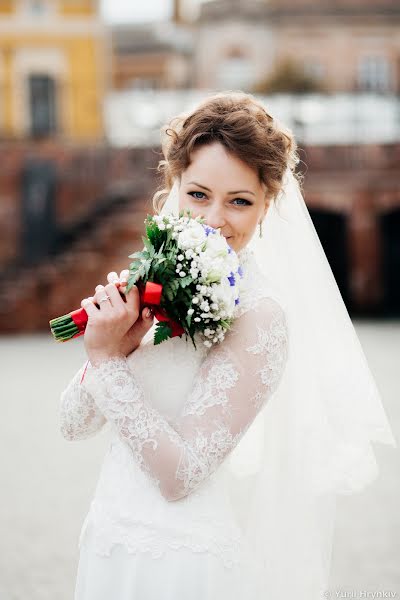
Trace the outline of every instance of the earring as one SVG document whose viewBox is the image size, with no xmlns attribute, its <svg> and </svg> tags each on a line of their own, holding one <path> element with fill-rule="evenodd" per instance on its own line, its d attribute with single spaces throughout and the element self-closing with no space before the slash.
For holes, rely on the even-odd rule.
<svg viewBox="0 0 400 600">
<path fill-rule="evenodd" d="M 259 221 L 259 236 L 261 239 L 262 235 L 262 221 Z"/>
</svg>

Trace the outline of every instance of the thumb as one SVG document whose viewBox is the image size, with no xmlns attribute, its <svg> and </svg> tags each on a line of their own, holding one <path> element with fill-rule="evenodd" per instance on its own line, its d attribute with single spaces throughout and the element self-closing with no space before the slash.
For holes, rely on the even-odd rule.
<svg viewBox="0 0 400 600">
<path fill-rule="evenodd" d="M 152 323 L 153 321 L 154 314 L 150 307 L 144 307 L 141 314 L 143 321 L 146 322 Z"/>
</svg>

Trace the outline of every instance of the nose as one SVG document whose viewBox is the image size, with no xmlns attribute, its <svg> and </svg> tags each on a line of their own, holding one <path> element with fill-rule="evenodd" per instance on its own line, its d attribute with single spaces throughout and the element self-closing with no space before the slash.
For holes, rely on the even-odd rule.
<svg viewBox="0 0 400 600">
<path fill-rule="evenodd" d="M 218 206 L 214 204 L 206 210 L 204 215 L 207 225 L 216 229 L 221 228 L 221 229 L 226 225 L 226 220 L 223 207 Z"/>
</svg>

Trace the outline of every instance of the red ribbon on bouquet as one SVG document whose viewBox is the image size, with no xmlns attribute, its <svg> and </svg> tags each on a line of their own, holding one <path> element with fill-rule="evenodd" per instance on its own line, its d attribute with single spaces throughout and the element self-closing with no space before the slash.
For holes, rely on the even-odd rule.
<svg viewBox="0 0 400 600">
<path fill-rule="evenodd" d="M 147 282 L 144 287 L 140 282 L 137 285 L 139 290 L 140 304 L 144 306 L 149 306 L 152 308 L 154 315 L 158 321 L 162 321 L 167 322 L 171 329 L 171 337 L 179 336 L 183 334 L 185 330 L 183 328 L 179 323 L 173 320 L 166 314 L 165 310 L 159 307 L 161 299 L 163 286 L 160 284 L 152 282 Z"/>
<path fill-rule="evenodd" d="M 154 315 L 158 321 L 162 321 L 167 322 L 171 329 L 171 337 L 179 336 L 183 334 L 185 330 L 183 328 L 179 323 L 173 320 L 166 314 L 165 310 L 159 307 L 161 300 L 163 285 L 153 282 L 147 282 L 144 287 L 140 281 L 137 285 L 139 291 L 140 303 L 141 308 L 148 306 L 152 308 Z M 84 334 L 85 329 L 88 319 L 88 315 L 83 307 L 70 313 L 71 318 L 79 330 L 79 332 L 72 337 L 74 338 Z"/>
</svg>

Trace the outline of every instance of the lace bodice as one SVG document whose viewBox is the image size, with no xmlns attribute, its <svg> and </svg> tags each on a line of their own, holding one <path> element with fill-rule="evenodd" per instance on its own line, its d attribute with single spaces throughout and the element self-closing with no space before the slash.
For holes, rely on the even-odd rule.
<svg viewBox="0 0 400 600">
<path fill-rule="evenodd" d="M 168 529 L 168 523 L 173 524 L 175 548 L 179 543 L 197 548 L 214 546 L 214 551 L 227 555 L 234 550 L 240 537 L 228 506 L 223 488 L 223 462 L 238 444 L 279 384 L 288 357 L 288 334 L 285 314 L 279 302 L 270 295 L 258 271 L 250 250 L 239 254 L 245 273 L 241 295 L 234 323 L 222 343 L 210 348 L 197 344 L 197 350 L 184 338 L 173 338 L 155 347 L 152 342 L 153 329 L 149 331 L 137 350 L 125 358 L 116 357 L 103 361 L 95 367 L 89 364 L 82 382 L 83 366 L 61 395 L 60 424 L 62 435 L 69 440 L 81 440 L 93 435 L 108 421 L 113 431 L 113 440 L 100 477 L 91 511 L 98 517 L 99 530 L 105 532 L 99 544 L 104 552 L 109 551 L 111 540 L 122 539 L 135 550 L 157 545 L 162 536 L 154 533 L 154 527 Z M 128 533 L 135 524 L 135 536 Z M 180 542 L 175 539 L 180 531 Z"/>
</svg>

